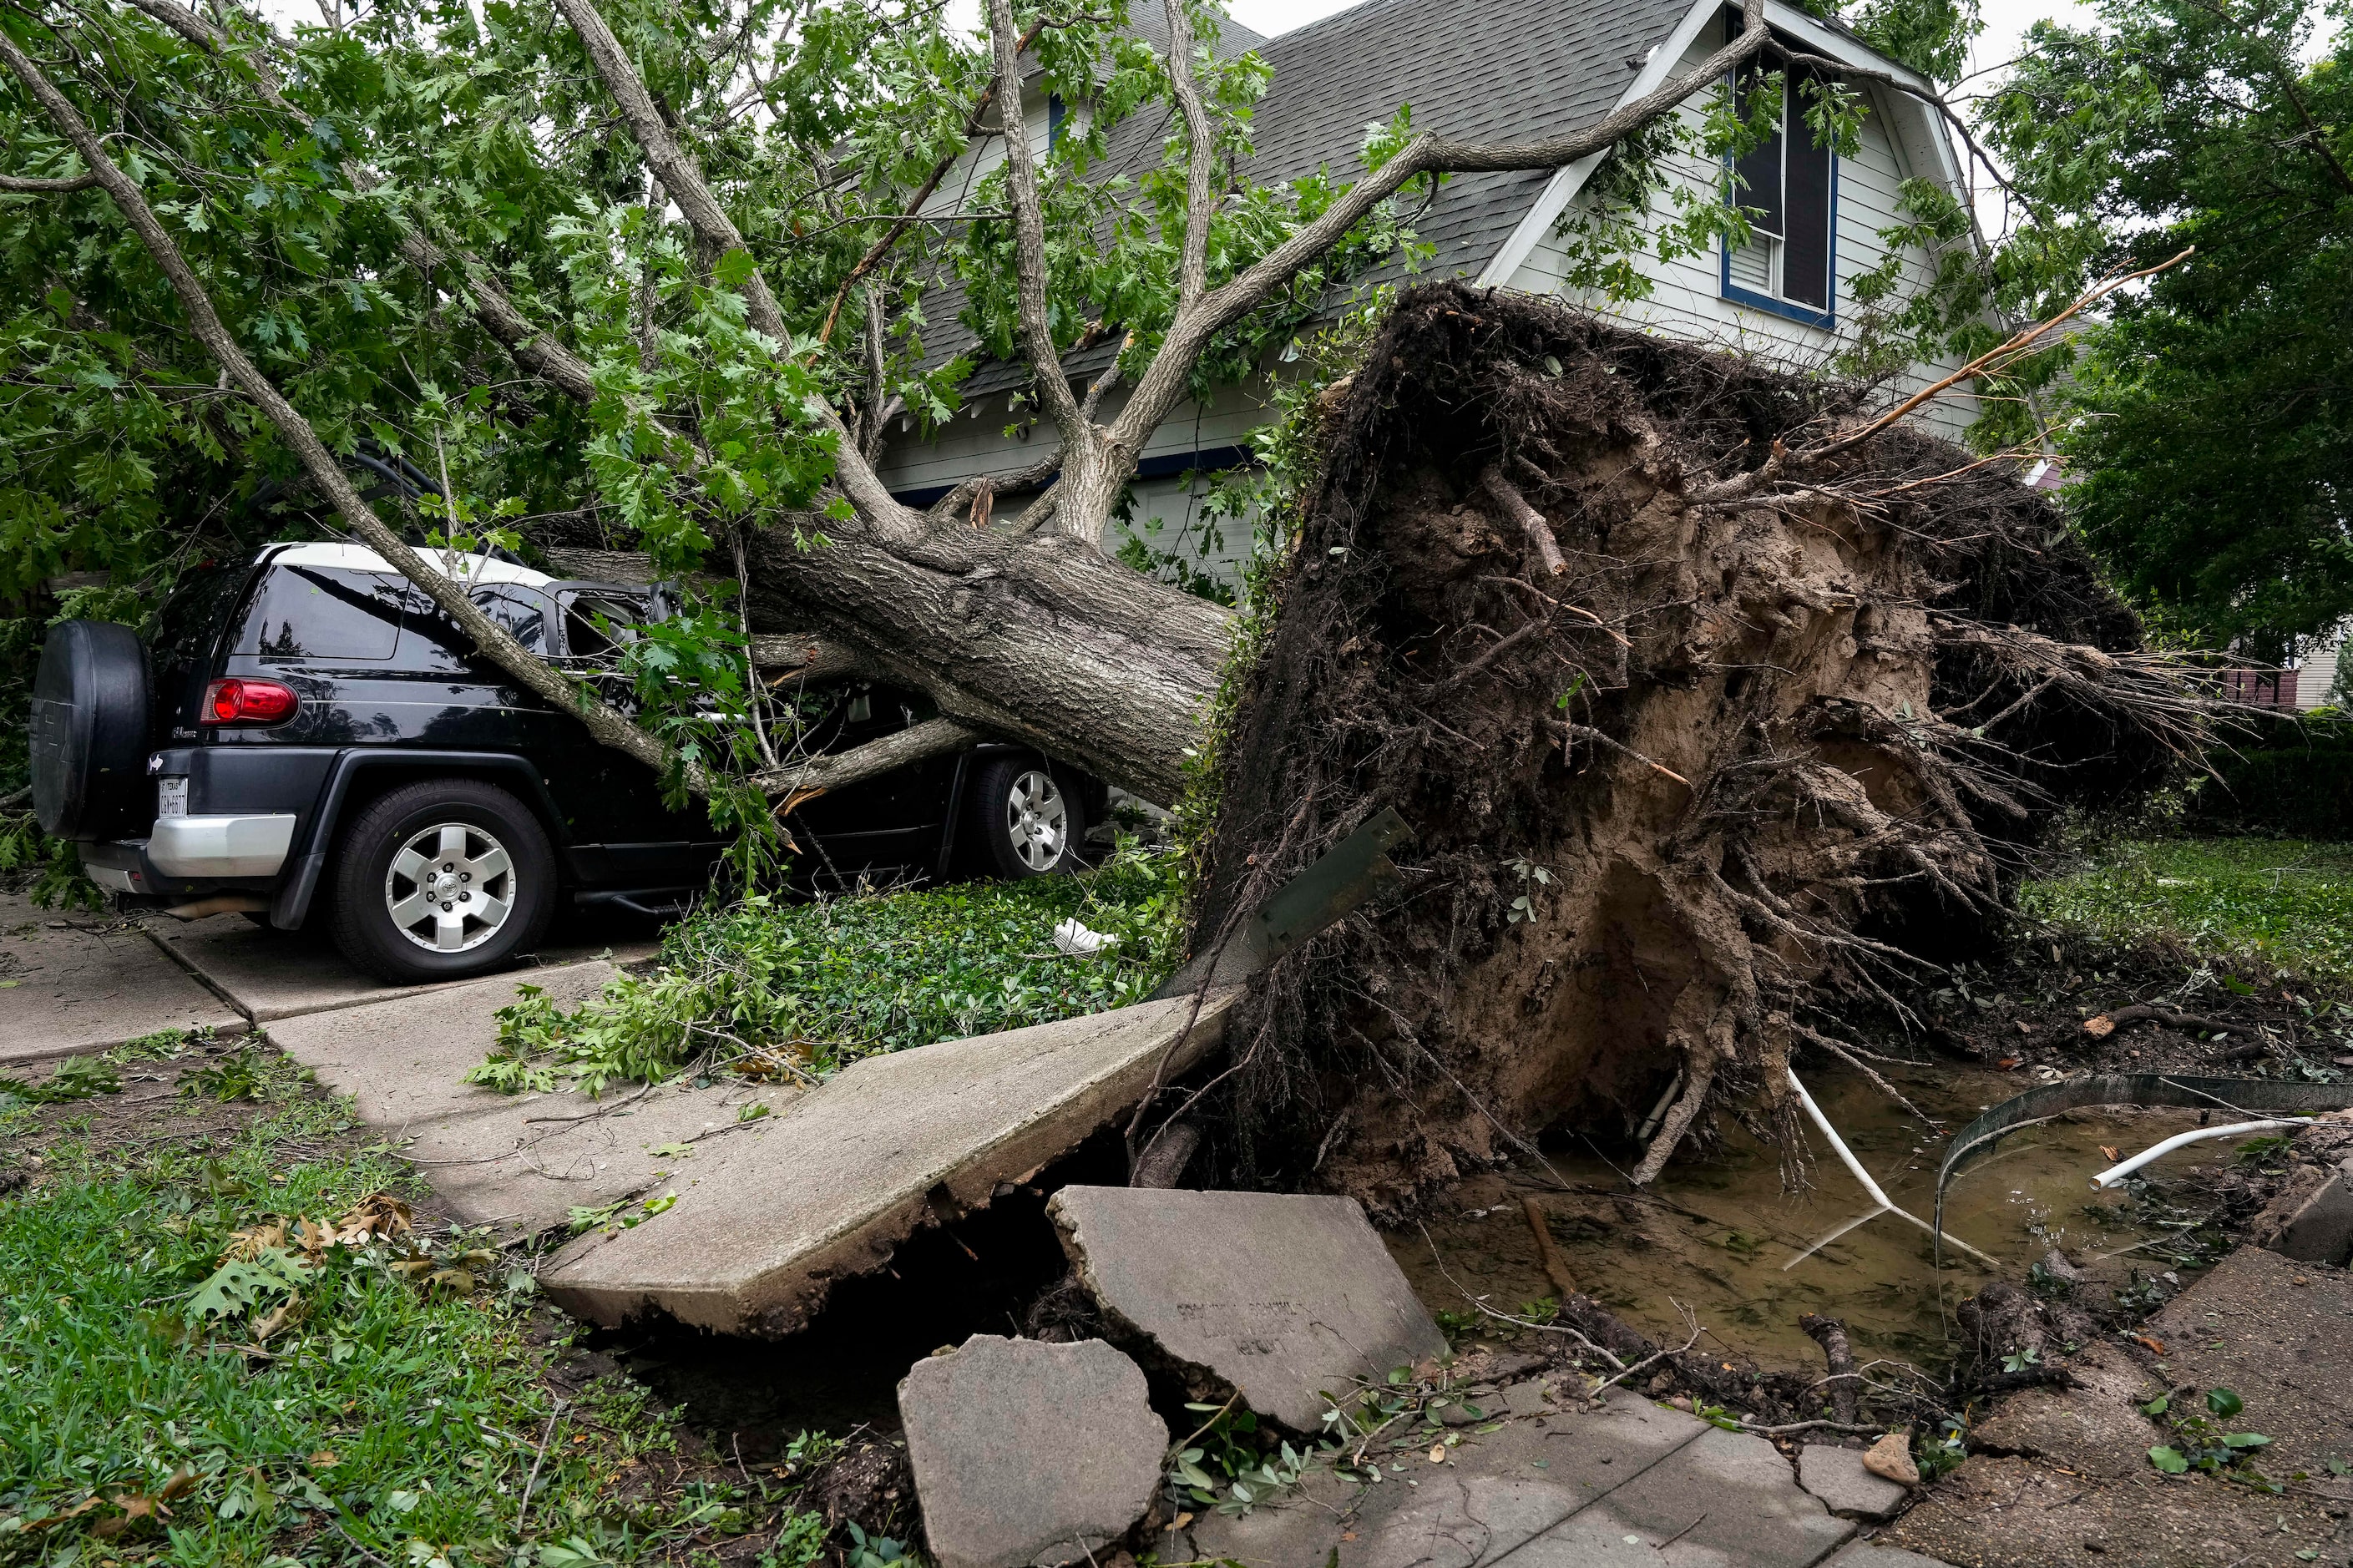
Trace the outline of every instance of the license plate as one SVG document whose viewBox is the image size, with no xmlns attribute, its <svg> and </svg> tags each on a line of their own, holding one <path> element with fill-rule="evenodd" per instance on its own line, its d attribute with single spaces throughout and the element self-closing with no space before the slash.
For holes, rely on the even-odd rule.
<svg viewBox="0 0 2353 1568">
<path fill-rule="evenodd" d="M 163 777 L 158 779 L 158 817 L 185 816 L 188 812 L 188 779 L 185 777 Z"/>
</svg>

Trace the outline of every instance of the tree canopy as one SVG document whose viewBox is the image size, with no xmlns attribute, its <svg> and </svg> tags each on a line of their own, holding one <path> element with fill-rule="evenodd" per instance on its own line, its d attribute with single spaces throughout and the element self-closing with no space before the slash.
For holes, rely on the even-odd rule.
<svg viewBox="0 0 2353 1568">
<path fill-rule="evenodd" d="M 2067 501 L 2073 521 L 2128 592 L 2166 615 L 2186 637 L 2277 659 L 2353 615 L 2353 26 L 2342 0 L 2101 0 L 2094 27 L 2036 24 L 2024 56 L 1985 111 L 1987 137 L 2011 166 L 2025 218 L 1998 259 L 2014 298 L 2052 297 L 2108 269 L 2146 268 L 2195 245 L 2189 261 L 2116 299 L 2111 312 L 2044 365 L 2044 405 L 2074 476 Z"/>
</svg>

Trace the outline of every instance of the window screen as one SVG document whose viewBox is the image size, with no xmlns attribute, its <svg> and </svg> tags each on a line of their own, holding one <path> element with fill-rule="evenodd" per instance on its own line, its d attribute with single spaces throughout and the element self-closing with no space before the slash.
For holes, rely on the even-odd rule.
<svg viewBox="0 0 2353 1568">
<path fill-rule="evenodd" d="M 1729 257 L 1727 281 L 1741 289 L 1775 296 L 1826 313 L 1831 307 L 1834 247 L 1832 202 L 1834 151 L 1818 141 L 1805 119 L 1810 83 L 1821 79 L 1818 72 L 1801 65 L 1786 68 L 1780 124 L 1764 143 L 1733 162 L 1736 185 L 1731 200 L 1751 213 L 1752 244 Z M 1761 70 L 1757 67 L 1745 68 L 1738 84 L 1744 104 Z"/>
<path fill-rule="evenodd" d="M 1788 74 L 1783 174 L 1785 221 L 1781 296 L 1827 311 L 1831 302 L 1832 147 L 1819 141 L 1803 117 L 1808 100 L 1805 84 L 1820 80 L 1818 75 L 1802 68 L 1793 68 Z"/>
<path fill-rule="evenodd" d="M 281 566 L 269 569 L 248 612 L 232 651 L 269 660 L 301 661 L 369 661 L 388 659 L 393 654 L 400 626 L 400 600 L 393 581 L 383 574 L 313 566 Z"/>
</svg>

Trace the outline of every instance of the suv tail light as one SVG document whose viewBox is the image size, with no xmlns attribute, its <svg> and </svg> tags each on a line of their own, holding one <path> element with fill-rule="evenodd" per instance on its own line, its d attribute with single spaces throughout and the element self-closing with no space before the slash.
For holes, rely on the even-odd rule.
<svg viewBox="0 0 2353 1568">
<path fill-rule="evenodd" d="M 300 705 L 297 694 L 290 688 L 274 681 L 232 679 L 212 680 L 206 691 L 198 721 L 207 725 L 241 724 L 275 724 L 291 718 Z"/>
</svg>

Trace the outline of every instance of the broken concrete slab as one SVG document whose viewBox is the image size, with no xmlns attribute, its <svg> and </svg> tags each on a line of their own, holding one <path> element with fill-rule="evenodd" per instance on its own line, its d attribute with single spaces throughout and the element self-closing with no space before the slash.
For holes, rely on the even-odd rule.
<svg viewBox="0 0 2353 1568">
<path fill-rule="evenodd" d="M 42 910 L 19 895 L 0 895 L 0 1063 L 31 1063 L 101 1050 L 168 1028 L 209 1028 L 223 1036 L 244 1030 L 246 1019 L 157 952 L 136 929 L 101 916 Z"/>
<path fill-rule="evenodd" d="M 999 1182 L 1024 1180 L 1133 1105 L 1152 1083 L 1185 1072 L 1217 1043 L 1236 993 L 1229 989 L 1199 1004 L 1187 996 L 862 1059 L 784 1110 L 725 1138 L 664 1220 L 612 1237 L 584 1237 L 559 1253 L 541 1277 L 548 1294 L 574 1315 L 609 1327 L 658 1311 L 712 1331 L 777 1335 L 800 1327 L 839 1279 L 872 1270 L 917 1226 L 987 1205 Z"/>
<path fill-rule="evenodd" d="M 1882 1537 L 1885 1543 L 1989 1568 L 2128 1563 L 2167 1568 L 2233 1562 L 2292 1563 L 2309 1552 L 2325 1561 L 2348 1555 L 2345 1504 L 2300 1486 L 2273 1497 L 2210 1475 L 2158 1476 L 2146 1453 L 2163 1436 L 2134 1405 L 2167 1386 L 2231 1387 L 2245 1404 L 2234 1426 L 2272 1436 L 2257 1465 L 2271 1478 L 2323 1474 L 2327 1460 L 2353 1458 L 2353 1414 L 2342 1392 L 2353 1384 L 2353 1349 L 2343 1325 L 2353 1314 L 2353 1278 L 2326 1266 L 2298 1263 L 2260 1247 L 2239 1247 L 2145 1325 L 2144 1333 L 2168 1348 L 2161 1363 L 2119 1346 L 2099 1344 L 2069 1364 L 2084 1386 L 2064 1393 L 2036 1389 L 2005 1401 L 1972 1438 L 2015 1453 L 1975 1455 L 1941 1480 Z"/>
<path fill-rule="evenodd" d="M 1048 1206 L 1079 1279 L 1113 1323 L 1112 1337 L 1146 1360 L 1185 1378 L 1198 1396 L 1237 1388 L 1248 1407 L 1302 1434 L 1321 1433 L 1329 1396 L 1344 1400 L 1362 1382 L 1380 1383 L 1391 1369 L 1443 1355 L 1446 1342 L 1354 1198 L 1273 1194 L 1071 1186 L 1053 1196 Z"/>
<path fill-rule="evenodd" d="M 1493 1432 L 1470 1437 L 1433 1465 L 1421 1446 L 1377 1449 L 1385 1479 L 1373 1486 L 1319 1470 L 1295 1493 L 1243 1517 L 1207 1514 L 1191 1526 L 1194 1559 L 1241 1563 L 1244 1568 L 1462 1568 L 1495 1563 L 1558 1526 L 1710 1429 L 1704 1422 L 1618 1389 L 1609 1392 L 1604 1408 L 1574 1407 L 1539 1419 L 1510 1421 Z M 1621 1525 L 1608 1539 L 1617 1541 L 1630 1531 Z"/>
<path fill-rule="evenodd" d="M 1941 1560 L 1926 1557 L 1917 1552 L 1869 1542 L 1857 1541 L 1849 1544 L 1826 1561 L 1822 1568 L 1949 1568 Z"/>
<path fill-rule="evenodd" d="M 2258 1468 L 2277 1478 L 2301 1470 L 2323 1475 L 2329 1461 L 2353 1461 L 2353 1274 L 2324 1266 L 2298 1263 L 2261 1247 L 2239 1247 L 2147 1321 L 2143 1331 L 2168 1347 L 2163 1361 L 2167 1381 L 2202 1388 L 2227 1387 L 2240 1394 L 2245 1407 L 2234 1425 L 2272 1436 Z"/>
<path fill-rule="evenodd" d="M 2147 1471 L 2146 1448 L 2165 1440 L 2163 1430 L 2139 1411 L 2138 1405 L 2160 1391 L 2160 1384 L 2118 1344 L 2095 1341 L 2065 1364 L 2073 1388 L 2042 1387 L 2021 1390 L 2003 1400 L 1972 1432 L 1973 1446 L 2041 1458 L 2083 1474 L 2115 1478 L 2140 1476 Z"/>
<path fill-rule="evenodd" d="M 1855 1525 L 1831 1514 L 1821 1502 L 1799 1486 L 1785 1458 L 1764 1437 L 1712 1427 L 1606 1498 L 1608 1511 L 1650 1541 L 1675 1543 L 1670 1562 L 1740 1563 L 1749 1568 L 1808 1568 L 1853 1535 Z"/>
<path fill-rule="evenodd" d="M 2353 1158 L 2343 1162 L 2287 1222 L 2270 1247 L 2288 1258 L 2305 1262 L 2343 1265 L 2353 1253 Z"/>
<path fill-rule="evenodd" d="M 2327 1504 L 2306 1495 L 2267 1496 L 2198 1473 L 2146 1483 L 2091 1481 L 2023 1457 L 1974 1455 L 1944 1479 L 1879 1538 L 1879 1543 L 1977 1568 L 2211 1568 L 2235 1563 L 2297 1568 L 2299 1552 L 2311 1551 L 2322 1562 L 2347 1558 L 2340 1521 L 2328 1518 Z"/>
<path fill-rule="evenodd" d="M 1144 1516 L 1159 1484 L 1171 1434 L 1150 1405 L 1145 1376 L 1131 1359 L 1102 1340 L 1060 1344 L 976 1334 L 955 1351 L 917 1362 L 899 1385 L 898 1399 L 926 1535 L 939 1568 L 1021 1568 L 1092 1561 Z"/>
<path fill-rule="evenodd" d="M 178 963 L 230 998 L 252 1021 L 261 1024 L 318 1013 L 367 1005 L 477 982 L 447 982 L 418 985 L 391 985 L 353 968 L 319 930 L 288 932 L 262 928 L 237 914 L 215 915 L 185 923 L 156 913 L 144 920 L 148 937 Z M 510 972 L 516 979 L 529 981 L 532 973 L 603 957 L 618 963 L 651 957 L 659 945 L 633 935 L 619 942 L 599 940 L 600 933 L 575 923 Z"/>
<path fill-rule="evenodd" d="M 1862 1451 L 1818 1444 L 1808 1446 L 1800 1451 L 1798 1474 L 1800 1485 L 1838 1516 L 1862 1521 L 1882 1521 L 1900 1510 L 1909 1493 L 1906 1487 L 1866 1469 Z"/>
<path fill-rule="evenodd" d="M 592 962 L 523 974 L 502 975 L 416 992 L 359 1006 L 273 1021 L 265 1026 L 269 1039 L 333 1091 L 353 1096 L 356 1116 L 371 1127 L 397 1130 L 422 1121 L 510 1103 L 509 1098 L 463 1080 L 498 1042 L 497 1013 L 518 1001 L 520 984 L 536 984 L 558 1007 L 574 1008 L 596 994 L 620 972 L 609 962 Z"/>
</svg>

